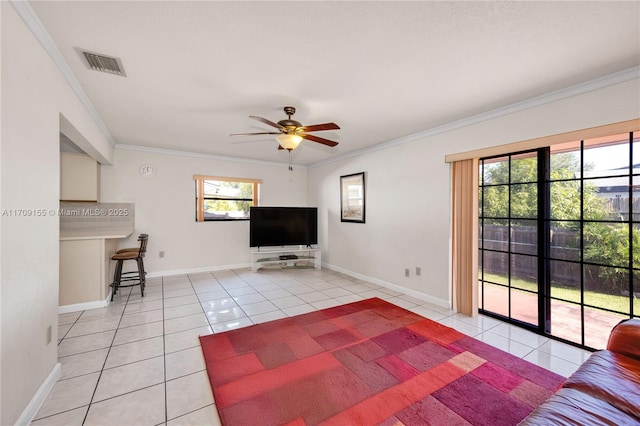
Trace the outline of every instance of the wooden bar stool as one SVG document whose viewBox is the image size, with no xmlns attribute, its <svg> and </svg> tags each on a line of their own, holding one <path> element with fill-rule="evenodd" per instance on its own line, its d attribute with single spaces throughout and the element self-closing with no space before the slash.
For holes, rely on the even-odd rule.
<svg viewBox="0 0 640 426">
<path fill-rule="evenodd" d="M 114 273 L 114 279 L 111 285 L 112 291 L 111 302 L 120 287 L 140 286 L 142 298 L 144 295 L 144 289 L 146 282 L 143 259 L 145 255 L 148 239 L 148 234 L 140 234 L 138 238 L 140 245 L 136 248 L 129 248 L 118 250 L 110 259 L 117 261 Z M 137 271 L 126 272 L 122 272 L 124 262 L 128 260 L 134 260 L 137 265 Z M 129 282 L 131 281 L 138 281 L 131 284 L 122 285 L 123 282 Z"/>
<path fill-rule="evenodd" d="M 116 254 L 127 252 L 139 252 L 140 250 L 140 246 L 136 247 L 131 247 L 120 249 L 116 251 Z M 143 237 L 147 237 L 148 239 L 148 234 L 140 234 L 138 238 L 138 241 L 140 241 L 140 238 Z M 146 250 L 146 245 L 145 248 Z"/>
</svg>

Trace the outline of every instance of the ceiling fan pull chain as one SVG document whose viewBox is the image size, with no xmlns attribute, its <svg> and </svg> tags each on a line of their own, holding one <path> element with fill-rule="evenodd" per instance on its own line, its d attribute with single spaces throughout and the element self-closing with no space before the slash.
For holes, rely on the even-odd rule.
<svg viewBox="0 0 640 426">
<path fill-rule="evenodd" d="M 291 171 L 293 170 L 292 165 L 292 150 L 290 149 L 288 150 L 289 156 L 289 164 L 288 168 L 290 172 Z"/>
</svg>

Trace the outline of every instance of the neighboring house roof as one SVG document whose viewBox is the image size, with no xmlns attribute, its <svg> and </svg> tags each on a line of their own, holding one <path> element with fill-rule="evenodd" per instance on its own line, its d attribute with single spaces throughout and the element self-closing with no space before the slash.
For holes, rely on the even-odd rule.
<svg viewBox="0 0 640 426">
<path fill-rule="evenodd" d="M 624 192 L 628 191 L 629 185 L 629 175 L 621 176 L 617 174 L 627 174 L 628 167 L 620 167 L 607 170 L 593 170 L 584 172 L 584 178 L 589 180 L 589 182 L 597 186 L 599 190 L 599 193 L 611 193 Z M 636 173 L 640 174 L 640 164 L 633 164 L 633 173 Z M 637 181 L 634 178 L 634 189 L 640 190 L 640 175 Z M 579 172 L 575 174 L 577 178 L 581 177 Z"/>
</svg>

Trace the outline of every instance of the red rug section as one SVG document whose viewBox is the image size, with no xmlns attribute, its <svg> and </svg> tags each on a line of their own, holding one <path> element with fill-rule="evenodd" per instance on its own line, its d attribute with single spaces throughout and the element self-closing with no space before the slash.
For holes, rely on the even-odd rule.
<svg viewBox="0 0 640 426">
<path fill-rule="evenodd" d="M 380 299 L 374 298 L 332 308 L 200 338 L 209 378 L 220 418 L 224 425 L 394 425 L 516 425 L 560 386 L 564 378 L 442 325 Z"/>
</svg>

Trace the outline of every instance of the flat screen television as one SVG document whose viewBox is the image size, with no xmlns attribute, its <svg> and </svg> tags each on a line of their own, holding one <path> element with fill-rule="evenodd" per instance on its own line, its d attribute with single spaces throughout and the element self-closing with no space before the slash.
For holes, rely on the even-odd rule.
<svg viewBox="0 0 640 426">
<path fill-rule="evenodd" d="M 258 206 L 250 208 L 250 247 L 277 246 L 299 245 L 310 246 L 317 243 L 318 238 L 317 227 L 317 207 L 274 207 Z"/>
</svg>

